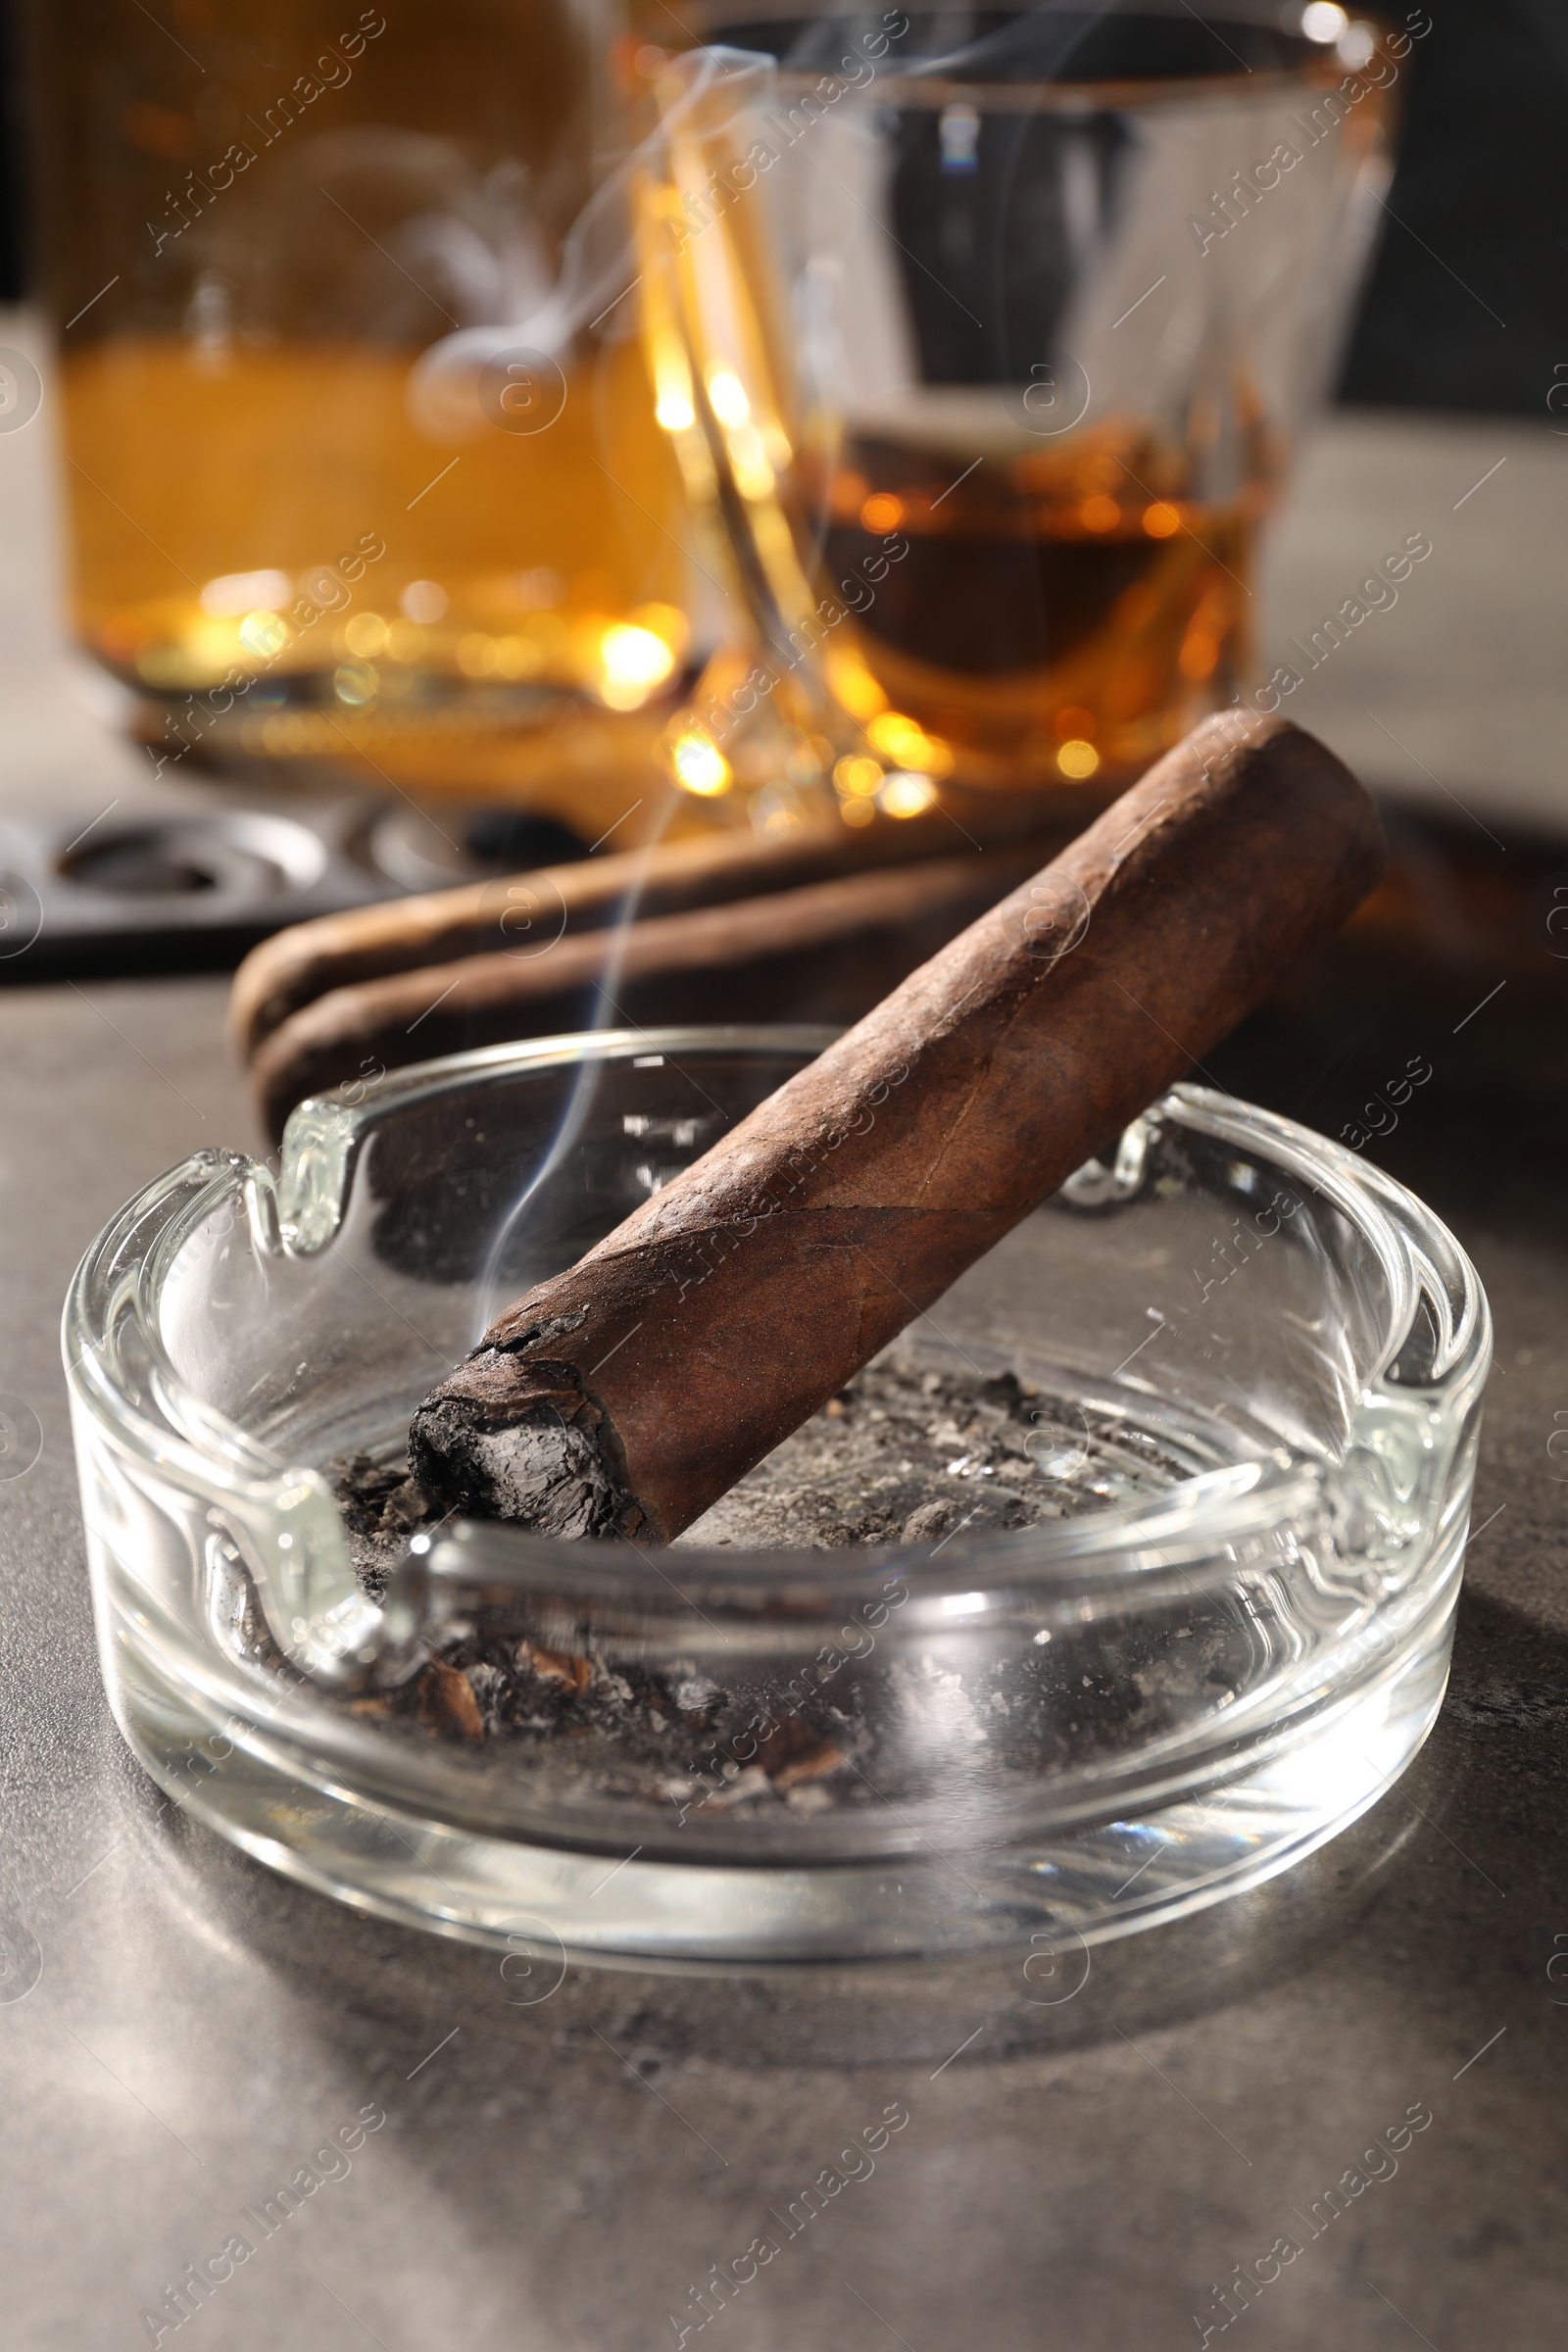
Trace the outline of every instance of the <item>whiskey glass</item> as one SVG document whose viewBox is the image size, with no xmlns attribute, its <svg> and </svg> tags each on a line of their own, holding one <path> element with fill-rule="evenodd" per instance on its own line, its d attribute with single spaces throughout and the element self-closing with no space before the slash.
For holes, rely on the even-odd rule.
<svg viewBox="0 0 1568 2352">
<path fill-rule="evenodd" d="M 752 642 L 699 699 L 695 720 L 721 757 L 771 707 L 816 747 L 852 821 L 918 806 L 937 788 L 1052 788 L 1131 774 L 1255 679 L 1254 546 L 1305 420 L 1332 373 L 1387 178 L 1394 97 L 1414 38 L 1330 8 L 1225 2 L 1216 13 L 1163 0 L 1020 13 L 911 1 L 892 11 L 769 8 L 762 23 L 709 10 L 704 47 L 672 56 L 658 85 L 668 134 L 643 195 L 645 298 L 660 402 L 695 495 L 720 519 L 751 604 Z"/>
<path fill-rule="evenodd" d="M 231 0 L 144 11 L 110 0 L 41 0 L 28 16 L 42 293 L 56 343 L 73 617 L 79 642 L 134 695 L 134 722 L 160 774 L 257 761 L 356 770 L 368 784 L 531 800 L 593 840 L 646 789 L 650 748 L 682 693 L 692 650 L 686 517 L 676 464 L 654 414 L 633 300 L 535 328 L 573 257 L 572 229 L 647 126 L 635 37 L 618 0 L 408 0 L 384 11 L 350 0 Z M 459 409 L 421 399 L 420 360 L 455 332 L 516 320 Z"/>
</svg>

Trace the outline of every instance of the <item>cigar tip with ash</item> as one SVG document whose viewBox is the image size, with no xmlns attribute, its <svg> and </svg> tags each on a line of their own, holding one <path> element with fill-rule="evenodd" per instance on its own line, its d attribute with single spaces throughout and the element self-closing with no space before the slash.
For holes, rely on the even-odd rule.
<svg viewBox="0 0 1568 2352">
<path fill-rule="evenodd" d="M 462 1387 L 439 1391 L 416 1413 L 410 1432 L 410 1467 L 422 1485 L 467 1516 L 521 1522 L 542 1534 L 570 1539 L 635 1537 L 646 1522 L 616 1464 L 603 1410 L 586 1393 L 576 1366 L 545 1359 L 520 1364 L 503 1348 L 484 1346 L 466 1361 Z"/>
<path fill-rule="evenodd" d="M 578 1262 L 512 1306 L 414 1415 L 410 1451 L 419 1480 L 449 1506 L 557 1534 L 672 1539 L 826 1400 L 978 1258 L 1225 1036 L 1309 948 L 1331 936 L 1378 879 L 1386 852 L 1373 803 L 1333 754 L 1288 722 L 1228 716 L 1196 730 L 1041 872 L 975 922 Z"/>
</svg>

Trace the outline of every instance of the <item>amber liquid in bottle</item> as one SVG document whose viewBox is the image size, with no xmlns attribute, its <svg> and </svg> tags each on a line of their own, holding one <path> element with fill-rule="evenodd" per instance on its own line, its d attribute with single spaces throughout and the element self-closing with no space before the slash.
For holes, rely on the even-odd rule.
<svg viewBox="0 0 1568 2352">
<path fill-rule="evenodd" d="M 678 701 L 691 657 L 684 509 L 677 467 L 656 421 L 633 296 L 564 332 L 544 356 L 544 406 L 433 420 L 411 378 L 421 356 L 457 329 L 534 317 L 559 279 L 570 225 L 632 136 L 613 4 L 590 20 L 564 0 L 415 0 L 386 11 L 351 0 L 181 0 L 172 26 L 107 0 L 58 0 L 37 16 L 41 223 L 57 316 L 74 610 L 81 642 L 143 696 L 144 728 L 154 752 L 367 760 L 399 783 L 501 791 L 542 779 L 592 838 L 636 796 L 621 788 Z"/>
<path fill-rule="evenodd" d="M 416 352 L 344 344 L 116 336 L 68 361 L 64 376 L 77 620 L 84 639 L 121 676 L 158 688 L 201 686 L 273 647 L 272 612 L 290 632 L 270 674 L 297 681 L 356 663 L 406 676 L 606 686 L 613 708 L 618 684 L 603 661 L 603 633 L 617 621 L 642 622 L 680 652 L 682 554 L 660 527 L 674 504 L 671 457 L 654 418 L 640 346 L 626 340 L 567 375 L 560 417 L 536 436 L 489 428 L 453 448 L 423 434 L 410 416 L 406 390 Z M 325 578 L 347 554 L 355 594 L 341 611 Z M 290 618 L 300 600 L 319 606 L 322 621 Z"/>
</svg>

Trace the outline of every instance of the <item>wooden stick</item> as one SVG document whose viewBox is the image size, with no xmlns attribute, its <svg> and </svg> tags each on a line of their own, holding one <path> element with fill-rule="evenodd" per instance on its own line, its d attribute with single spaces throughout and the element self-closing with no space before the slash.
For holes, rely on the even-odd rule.
<svg viewBox="0 0 1568 2352">
<path fill-rule="evenodd" d="M 410 1451 L 417 1477 L 448 1505 L 560 1534 L 673 1538 L 836 1391 L 992 1245 L 1228 1032 L 1302 954 L 1337 928 L 1378 878 L 1386 856 L 1377 811 L 1354 778 L 1323 746 L 1286 722 L 1226 715 L 1196 730 L 1040 874 L 970 927 L 578 1262 L 512 1306 L 413 1417 Z"/>
</svg>

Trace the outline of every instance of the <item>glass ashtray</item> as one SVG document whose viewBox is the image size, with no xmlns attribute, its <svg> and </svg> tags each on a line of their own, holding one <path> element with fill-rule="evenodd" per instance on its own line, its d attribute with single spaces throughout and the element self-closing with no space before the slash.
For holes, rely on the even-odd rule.
<svg viewBox="0 0 1568 2352">
<path fill-rule="evenodd" d="M 397 1544 L 383 1577 L 357 1574 L 334 1464 L 395 1465 L 412 1408 L 513 1296 L 568 1264 L 823 1047 L 822 1031 L 708 1029 L 564 1037 L 452 1056 L 303 1104 L 288 1123 L 279 1175 L 235 1152 L 199 1152 L 131 1200 L 87 1252 L 66 1305 L 65 1344 L 103 1672 L 124 1737 L 168 1793 L 260 1861 L 368 1911 L 524 1953 L 536 1975 L 567 1960 L 721 1966 L 946 1956 L 1115 1936 L 1215 1901 L 1283 1869 L 1355 1819 L 1410 1762 L 1445 1690 L 1491 1340 L 1486 1297 L 1455 1240 L 1411 1194 L 1333 1142 L 1212 1091 L 1179 1086 L 969 1271 L 875 1368 L 910 1396 L 984 1396 L 990 1434 L 935 1465 L 956 1500 L 883 1540 L 758 1550 L 702 1525 L 667 1549 L 549 1542 L 500 1524 L 433 1522 Z M 861 1481 L 898 1498 L 908 1460 Z M 811 1424 L 790 1457 L 811 1474 Z"/>
</svg>

